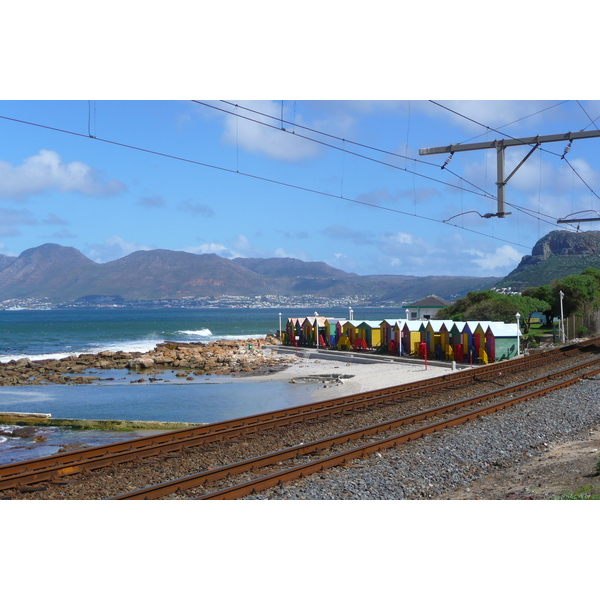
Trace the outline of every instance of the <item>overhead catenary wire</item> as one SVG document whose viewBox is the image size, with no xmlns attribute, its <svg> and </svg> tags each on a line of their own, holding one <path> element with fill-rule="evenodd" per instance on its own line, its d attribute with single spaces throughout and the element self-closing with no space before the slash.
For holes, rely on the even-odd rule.
<svg viewBox="0 0 600 600">
<path fill-rule="evenodd" d="M 565 100 L 552 105 L 520 118 L 505 124 L 501 125 L 499 128 L 501 129 L 509 126 L 519 122 L 537 115 L 543 112 L 550 110 L 570 101 Z M 488 132 L 486 132 L 460 142 L 462 144 L 469 142 L 482 136 Z M 477 123 L 480 125 L 489 129 L 487 126 Z"/>
<path fill-rule="evenodd" d="M 460 186 L 412 171 L 408 170 L 407 168 L 396 165 L 354 152 L 344 148 L 291 131 L 274 125 L 217 107 L 202 101 L 192 100 L 195 103 L 224 113 L 242 119 L 304 139 L 354 156 L 398 170 L 410 173 L 453 188 L 460 189 Z M 323 136 L 332 138 L 341 142 L 359 146 L 396 157 L 403 158 L 433 167 L 439 168 L 439 165 L 426 161 L 413 158 L 362 144 L 323 132 L 292 123 L 288 121 L 247 108 L 237 104 L 233 104 L 226 101 L 222 101 L 235 107 L 252 112 L 276 121 L 294 125 L 294 128 L 300 128 L 305 129 Z M 481 188 L 450 171 L 448 171 L 461 180 L 480 191 L 481 193 L 471 190 L 466 189 L 465 191 L 477 195 L 489 198 L 493 198 L 493 196 Z"/>
<path fill-rule="evenodd" d="M 498 129 L 492 128 L 461 113 L 432 100 L 428 101 L 442 108 L 491 131 L 493 131 L 511 139 L 518 141 L 524 141 L 519 138 L 514 137 L 504 133 Z M 590 191 L 595 196 L 600 199 L 600 197 L 589 185 L 577 171 L 571 163 L 565 158 L 566 154 L 570 148 L 570 143 L 561 156 L 560 155 L 552 151 L 539 147 L 539 150 L 555 156 L 557 156 L 567 164 L 582 182 Z M 586 111 L 586 115 L 589 117 Z"/>
<path fill-rule="evenodd" d="M 595 120 L 591 118 L 585 109 L 579 101 L 577 101 L 578 106 L 579 106 L 588 118 L 590 120 L 590 124 L 587 125 L 583 130 L 587 129 L 590 125 L 594 125 L 598 130 L 598 127 L 595 122 Z"/>
<path fill-rule="evenodd" d="M 239 118 L 242 118 L 260 125 L 280 130 L 331 148 L 342 152 L 346 152 L 355 156 L 416 175 L 420 177 L 425 177 L 438 183 L 460 189 L 461 193 L 464 191 L 475 194 L 492 199 L 495 197 L 482 188 L 458 175 L 447 167 L 453 155 L 449 156 L 441 168 L 446 170 L 461 181 L 466 183 L 482 193 L 478 194 L 474 191 L 453 184 L 423 175 L 414 171 L 388 163 L 335 146 L 307 136 L 303 136 L 294 132 L 289 132 L 283 128 L 283 123 L 290 124 L 296 127 L 346 143 L 358 146 L 378 152 L 401 158 L 413 160 L 422 164 L 439 168 L 438 164 L 416 159 L 364 144 L 344 139 L 328 133 L 294 123 L 283 119 L 283 103 L 281 117 L 277 117 L 246 107 L 228 101 L 222 100 L 221 102 L 236 107 L 236 113 L 223 109 L 201 101 L 193 100 L 193 102 Z M 238 108 L 273 120 L 277 120 L 281 122 L 281 127 L 269 124 L 262 121 L 241 115 L 237 111 Z M 490 130 L 505 135 L 501 131 L 494 129 L 433 101 L 429 101 L 435 104 Z M 532 114 L 538 114 L 569 101 L 563 101 Z M 532 115 L 518 119 L 507 125 L 509 125 L 534 115 Z M 555 152 L 546 151 L 557 156 Z M 566 161 L 573 170 L 575 169 Z M 520 138 L 511 138 L 517 140 Z"/>
<path fill-rule="evenodd" d="M 444 106 L 437 102 L 430 100 L 430 102 L 438 106 L 472 122 L 491 131 L 493 131 L 513 140 L 518 141 L 523 141 L 521 138 L 508 135 L 497 129 L 490 127 L 475 120 L 459 112 Z M 558 157 L 560 158 L 564 158 L 564 156 L 550 150 L 548 150 L 539 146 L 539 150 Z M 565 160 L 572 170 L 576 172 L 576 173 L 583 183 L 597 196 L 578 173 L 577 173 L 575 169 L 569 162 Z M 525 145 L 529 145 L 533 146 L 533 144 L 523 144 Z"/>
<path fill-rule="evenodd" d="M 441 224 L 446 224 L 440 219 L 414 214 L 404 211 L 363 201 L 345 197 L 330 193 L 253 174 L 178 156 L 125 143 L 98 137 L 91 138 L 81 133 L 32 122 L 0 115 L 0 119 L 25 125 L 31 126 L 95 141 L 150 154 L 216 170 L 246 177 L 253 179 L 323 196 L 337 199 L 356 204 L 424 220 Z M 480 236 L 486 237 L 528 248 L 527 246 L 486 234 L 476 230 L 460 227 L 460 228 Z M 428 179 L 430 177 L 419 175 Z M 456 227 L 460 226 L 449 224 Z"/>
<path fill-rule="evenodd" d="M 346 142 L 361 147 L 408 160 L 409 157 L 350 140 L 347 140 L 331 134 L 287 121 L 283 117 L 283 101 L 282 104 L 282 109 L 280 118 L 246 107 L 241 106 L 243 110 L 271 119 L 281 121 L 281 130 L 286 131 L 283 127 L 283 123 L 290 124 L 296 127 L 334 139 L 338 140 L 345 144 Z M 307 136 L 302 136 L 293 132 L 287 132 L 297 135 L 302 138 L 324 145 L 342 152 L 347 152 L 355 156 L 397 169 L 411 173 L 406 167 L 404 168 L 388 163 L 341 148 L 326 143 Z M 193 100 L 196 103 L 231 115 L 248 120 L 257 124 L 276 129 L 280 128 L 270 124 L 238 114 L 237 109 L 241 105 L 223 100 L 221 102 L 236 107 L 236 114 L 204 102 Z M 466 183 L 481 192 L 481 196 L 492 199 L 495 197 L 484 189 L 469 181 L 463 178 L 447 167 L 452 157 L 452 154 L 440 168 L 446 170 L 461 181 Z M 505 135 L 504 133 L 497 129 L 492 128 L 453 110 L 446 107 L 434 101 L 429 101 L 474 123 L 487 129 Z M 568 102 L 569 101 L 563 101 L 524 117 L 516 120 L 502 127 L 507 126 Z M 429 178 L 434 181 L 456 188 L 458 187 L 461 192 L 465 191 L 476 194 L 473 190 L 466 189 L 434 178 Z M 424 164 L 428 166 L 434 166 L 439 168 L 439 165 L 427 161 L 410 158 L 410 160 Z M 578 173 L 576 173 L 591 192 L 595 194 L 592 190 Z M 413 175 L 422 177 L 427 177 L 412 170 Z M 540 148 L 541 150 L 558 156 L 558 154 Z M 574 172 L 576 172 L 572 165 L 566 161 Z M 511 138 L 517 140 L 520 138 Z"/>
</svg>

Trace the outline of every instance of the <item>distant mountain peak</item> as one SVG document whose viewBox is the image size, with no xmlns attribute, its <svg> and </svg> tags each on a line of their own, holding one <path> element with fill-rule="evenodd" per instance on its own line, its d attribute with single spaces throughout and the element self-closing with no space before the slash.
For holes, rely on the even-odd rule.
<svg viewBox="0 0 600 600">
<path fill-rule="evenodd" d="M 403 301 L 435 294 L 449 299 L 460 297 L 470 291 L 490 288 L 498 278 L 458 277 L 413 277 L 388 275 L 380 276 L 361 276 L 334 268 L 323 262 L 306 262 L 292 258 L 245 258 L 227 259 L 215 254 L 202 254 L 158 249 L 137 251 L 113 261 L 100 264 L 87 258 L 75 248 L 49 243 L 25 251 L 18 257 L 0 259 L 0 300 L 34 298 L 46 298 L 53 303 L 86 298 L 120 297 L 126 300 L 155 300 L 190 297 L 253 296 L 312 296 L 332 299 L 359 296 L 369 296 L 375 301 L 396 302 L 399 306 Z"/>
<path fill-rule="evenodd" d="M 551 284 L 553 280 L 561 279 L 572 274 L 579 274 L 588 267 L 600 268 L 600 231 L 583 232 L 553 231 L 539 239 L 532 249 L 532 254 L 523 256 L 518 266 L 497 284 L 497 288 L 511 287 L 521 291 L 528 287 L 537 287 Z"/>
</svg>

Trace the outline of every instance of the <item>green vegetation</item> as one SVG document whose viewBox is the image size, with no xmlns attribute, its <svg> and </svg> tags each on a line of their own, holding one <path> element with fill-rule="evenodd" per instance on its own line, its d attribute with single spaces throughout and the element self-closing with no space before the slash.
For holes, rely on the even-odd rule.
<svg viewBox="0 0 600 600">
<path fill-rule="evenodd" d="M 460 321 L 479 320 L 510 322 L 515 322 L 515 316 L 517 312 L 521 315 L 521 323 L 524 333 L 528 334 L 531 315 L 536 312 L 547 312 L 551 306 L 545 301 L 533 297 L 521 295 L 507 295 L 491 290 L 477 292 L 470 292 L 462 299 L 453 304 L 438 311 L 436 317 L 440 319 L 451 319 Z"/>
<path fill-rule="evenodd" d="M 577 333 L 579 337 L 584 337 L 598 330 L 595 313 L 600 307 L 600 270 L 589 266 L 580 274 L 572 274 L 560 279 L 553 280 L 551 284 L 527 288 L 520 294 L 502 294 L 493 290 L 470 292 L 463 298 L 453 304 L 438 311 L 435 318 L 461 321 L 478 320 L 501 321 L 509 323 L 516 321 L 515 313 L 521 314 L 520 323 L 523 333 L 523 340 L 533 347 L 538 344 L 538 338 L 530 333 L 530 328 L 535 328 L 537 333 L 552 333 L 552 322 L 561 315 L 561 301 L 560 292 L 563 291 L 562 310 L 564 318 L 576 315 L 584 317 L 584 323 L 578 327 Z M 537 311 L 545 315 L 547 325 L 544 329 L 538 324 L 530 324 L 531 315 Z"/>
<path fill-rule="evenodd" d="M 169 430 L 180 429 L 197 426 L 197 423 L 185 423 L 145 421 L 102 420 L 88 419 L 68 419 L 46 418 L 34 416 L 25 416 L 17 414 L 5 413 L 0 413 L 0 424 L 9 424 L 23 426 L 47 426 L 66 427 L 78 430 L 88 430 L 88 429 L 125 432 L 143 430 Z"/>
<path fill-rule="evenodd" d="M 596 488 L 593 486 L 586 486 L 572 493 L 566 493 L 550 498 L 553 500 L 600 500 L 600 489 Z"/>
</svg>

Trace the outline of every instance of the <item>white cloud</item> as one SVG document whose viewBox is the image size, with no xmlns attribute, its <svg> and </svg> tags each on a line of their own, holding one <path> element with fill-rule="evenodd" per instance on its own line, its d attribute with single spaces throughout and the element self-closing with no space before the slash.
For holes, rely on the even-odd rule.
<svg viewBox="0 0 600 600">
<path fill-rule="evenodd" d="M 436 102 L 449 110 L 430 102 L 418 103 L 417 107 L 426 114 L 443 120 L 448 119 L 469 133 L 485 134 L 486 130 L 478 123 L 490 128 L 500 128 L 517 121 L 516 125 L 519 130 L 529 130 L 534 126 L 551 116 L 551 111 L 539 112 L 557 103 L 546 100 L 542 101 L 504 100 L 441 100 Z M 456 140 L 452 143 L 461 143 L 463 140 Z M 491 132 L 492 139 L 495 134 Z M 530 135 L 536 135 L 536 131 Z"/>
<path fill-rule="evenodd" d="M 5 161 L 0 161 L 0 198 L 23 200 L 32 195 L 43 193 L 48 191 L 77 192 L 93 196 L 103 196 L 112 195 L 122 191 L 126 188 L 125 184 L 115 180 L 105 181 L 101 173 L 89 166 L 79 161 L 64 163 L 56 151 L 46 150 L 40 150 L 38 154 L 27 158 L 22 165 L 16 167 Z"/>
<path fill-rule="evenodd" d="M 493 272 L 503 268 L 507 273 L 514 268 L 515 269 L 523 254 L 507 244 L 495 249 L 494 253 L 485 253 L 479 250 L 465 250 L 464 253 L 476 257 L 470 260 L 482 269 Z"/>
<path fill-rule="evenodd" d="M 142 250 L 149 250 L 153 249 L 152 247 L 134 242 L 127 241 L 117 235 L 113 235 L 101 244 L 91 244 L 85 254 L 92 260 L 102 263 L 113 261 L 128 255 L 134 252 Z"/>
<path fill-rule="evenodd" d="M 536 211 L 558 218 L 576 210 L 580 210 L 576 197 L 590 193 L 589 188 L 596 190 L 600 182 L 600 171 L 596 170 L 583 158 L 574 158 L 569 161 L 573 168 L 556 156 L 541 156 L 538 149 L 512 176 L 505 187 L 506 201 L 522 205 L 521 193 L 529 194 L 526 203 Z M 490 155 L 471 162 L 464 162 L 459 171 L 469 181 L 496 194 L 496 159 Z M 510 148 L 506 150 L 505 165 L 505 177 L 509 176 L 527 153 L 528 148 Z M 565 210 L 565 199 L 569 207 L 574 206 L 573 210 Z M 581 198 L 583 204 L 589 205 L 589 199 Z M 559 148 L 558 152 L 562 153 L 564 147 Z M 479 212 L 487 212 L 487 208 Z"/>
<path fill-rule="evenodd" d="M 503 277 L 516 267 L 523 254 L 508 244 L 497 248 L 490 244 L 480 245 L 477 250 L 461 251 L 465 244 L 461 236 L 451 232 L 440 237 L 437 241 L 417 236 L 404 231 L 384 232 L 377 235 L 372 234 L 367 238 L 363 232 L 340 226 L 332 226 L 323 232 L 329 237 L 356 245 L 359 240 L 363 241 L 367 251 L 361 253 L 360 266 L 355 260 L 351 266 L 349 260 L 339 250 L 333 257 L 330 264 L 346 270 L 357 270 L 362 273 L 383 273 L 413 276 L 438 275 L 468 275 L 482 277 Z M 373 247 L 373 251 L 369 252 L 368 247 Z"/>
<path fill-rule="evenodd" d="M 282 127 L 286 129 L 292 127 L 276 119 L 281 115 L 281 104 L 273 101 L 243 101 L 239 108 L 230 107 L 230 112 L 237 112 L 241 116 L 225 115 L 223 139 L 226 143 L 239 147 L 249 152 L 262 154 L 275 159 L 289 161 L 298 161 L 318 157 L 322 152 L 322 148 L 318 145 L 286 131 L 281 131 Z M 284 106 L 284 119 L 301 123 L 302 119 L 300 115 L 288 115 Z M 274 115 L 275 119 L 268 118 L 256 113 L 243 110 L 243 106 L 263 114 Z"/>
<path fill-rule="evenodd" d="M 191 253 L 200 254 L 215 254 L 222 255 L 223 253 L 227 253 L 227 247 L 219 243 L 205 243 L 197 246 L 189 247 L 183 249 L 183 251 Z"/>
<path fill-rule="evenodd" d="M 278 258 L 297 258 L 293 255 L 288 253 L 282 248 L 276 248 L 274 252 L 274 256 Z"/>
</svg>

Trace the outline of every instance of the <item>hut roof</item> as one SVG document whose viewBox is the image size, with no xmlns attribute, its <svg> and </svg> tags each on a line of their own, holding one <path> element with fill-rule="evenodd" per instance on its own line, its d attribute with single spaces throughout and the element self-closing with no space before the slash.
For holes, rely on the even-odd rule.
<svg viewBox="0 0 600 600">
<path fill-rule="evenodd" d="M 505 323 L 495 322 L 490 324 L 487 328 L 486 332 L 489 331 L 497 338 L 500 337 L 518 337 L 518 327 L 516 323 Z"/>
<path fill-rule="evenodd" d="M 359 329 L 362 325 L 366 325 L 372 329 L 379 329 L 381 325 L 381 323 L 382 322 L 370 320 L 372 321 L 363 321 L 358 325 Z"/>
<path fill-rule="evenodd" d="M 436 320 L 432 319 L 432 320 L 425 321 L 424 323 L 426 323 L 426 328 L 429 324 L 435 331 L 439 331 L 443 324 L 446 328 L 447 329 L 451 328 L 454 322 L 455 321 L 449 320 Z"/>
<path fill-rule="evenodd" d="M 415 320 L 409 320 L 404 323 L 403 328 L 407 328 L 407 329 L 412 332 L 421 330 L 420 329 L 424 323 L 423 321 Z"/>
</svg>

